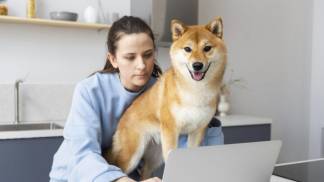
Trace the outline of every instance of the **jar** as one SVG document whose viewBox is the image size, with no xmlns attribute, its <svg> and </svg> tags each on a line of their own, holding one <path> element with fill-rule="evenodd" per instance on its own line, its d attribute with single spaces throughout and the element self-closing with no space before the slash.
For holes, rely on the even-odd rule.
<svg viewBox="0 0 324 182">
<path fill-rule="evenodd" d="M 36 0 L 27 0 L 27 18 L 35 18 L 36 16 Z"/>
<path fill-rule="evenodd" d="M 2 4 L 0 4 L 0 15 L 8 15 L 8 9 L 6 5 Z"/>
</svg>

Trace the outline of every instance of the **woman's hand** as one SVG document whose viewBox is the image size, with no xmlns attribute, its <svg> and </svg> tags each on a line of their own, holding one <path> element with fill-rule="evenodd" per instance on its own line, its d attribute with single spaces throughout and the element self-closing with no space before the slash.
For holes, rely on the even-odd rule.
<svg viewBox="0 0 324 182">
<path fill-rule="evenodd" d="M 126 177 L 122 177 L 118 179 L 113 182 L 137 182 L 133 180 L 133 179 Z"/>
<path fill-rule="evenodd" d="M 143 182 L 162 182 L 161 179 L 160 179 L 157 177 L 152 177 L 154 178 L 150 178 L 146 180 L 142 181 Z"/>
<path fill-rule="evenodd" d="M 137 182 L 132 179 L 127 177 L 123 177 L 121 178 L 120 178 L 114 181 L 115 182 Z M 146 180 L 140 182 L 162 182 L 161 179 L 160 179 L 157 177 L 152 177 L 154 178 L 150 178 Z"/>
</svg>

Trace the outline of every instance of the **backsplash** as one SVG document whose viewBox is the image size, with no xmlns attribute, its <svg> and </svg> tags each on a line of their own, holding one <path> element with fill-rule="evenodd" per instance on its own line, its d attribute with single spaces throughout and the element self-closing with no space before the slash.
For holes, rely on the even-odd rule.
<svg viewBox="0 0 324 182">
<path fill-rule="evenodd" d="M 69 112 L 73 93 L 75 84 L 32 84 L 24 83 L 20 85 L 20 118 L 21 122 L 36 122 L 59 121 L 65 121 Z M 14 120 L 14 84 L 0 84 L 0 123 L 12 123 Z"/>
<path fill-rule="evenodd" d="M 14 120 L 14 88 L 13 84 L 0 84 L 0 122 L 13 122 Z"/>
<path fill-rule="evenodd" d="M 323 156 L 320 156 L 324 158 L 324 126 L 322 129 L 322 143 L 321 141 L 322 145 L 322 149 L 321 154 Z"/>
</svg>

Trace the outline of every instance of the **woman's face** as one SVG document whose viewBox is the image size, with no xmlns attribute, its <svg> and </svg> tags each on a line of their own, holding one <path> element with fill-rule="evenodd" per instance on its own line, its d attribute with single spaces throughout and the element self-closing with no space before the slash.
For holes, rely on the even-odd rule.
<svg viewBox="0 0 324 182">
<path fill-rule="evenodd" d="M 119 69 L 120 77 L 122 83 L 124 87 L 132 91 L 139 91 L 149 80 L 151 76 L 153 70 L 154 64 L 154 58 L 155 54 L 154 45 L 152 39 L 145 33 L 134 33 L 132 34 L 128 34 L 122 35 L 121 39 L 117 43 L 117 48 L 115 54 L 116 55 L 108 54 L 110 60 L 113 67 Z"/>
</svg>

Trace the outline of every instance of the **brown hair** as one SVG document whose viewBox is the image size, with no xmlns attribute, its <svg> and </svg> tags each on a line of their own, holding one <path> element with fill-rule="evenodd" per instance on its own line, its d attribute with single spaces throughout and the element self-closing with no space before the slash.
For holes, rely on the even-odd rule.
<svg viewBox="0 0 324 182">
<path fill-rule="evenodd" d="M 114 22 L 111 27 L 108 34 L 107 45 L 109 53 L 113 55 L 115 55 L 117 47 L 117 42 L 121 39 L 122 35 L 136 33 L 146 33 L 152 40 L 154 45 L 154 49 L 156 48 L 153 33 L 150 27 L 141 19 L 136 17 L 130 16 L 123 16 L 122 18 Z M 118 68 L 114 68 L 111 63 L 107 55 L 106 62 L 106 63 L 103 69 L 98 72 L 103 73 L 110 73 L 119 72 Z M 157 64 L 158 63 L 154 63 L 154 67 L 152 72 L 152 76 L 157 77 L 161 74 L 162 74 L 162 70 L 161 69 Z"/>
</svg>

